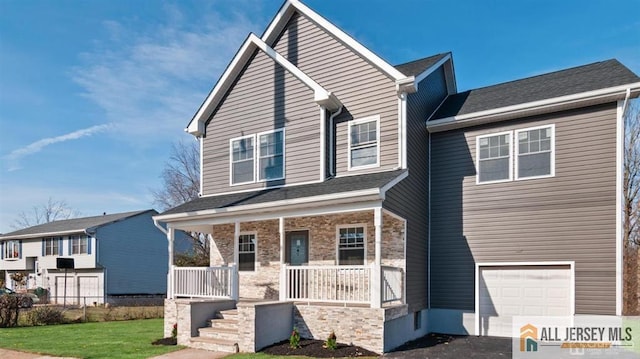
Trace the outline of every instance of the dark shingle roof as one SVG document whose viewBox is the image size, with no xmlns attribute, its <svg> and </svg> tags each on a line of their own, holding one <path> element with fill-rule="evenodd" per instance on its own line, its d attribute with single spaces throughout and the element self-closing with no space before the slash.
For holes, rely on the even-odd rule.
<svg viewBox="0 0 640 359">
<path fill-rule="evenodd" d="M 129 212 L 112 214 L 63 220 L 55 221 L 26 228 L 1 235 L 0 239 L 8 239 L 12 237 L 31 235 L 37 236 L 39 234 L 52 234 L 58 232 L 81 231 L 111 223 L 130 217 L 135 216 L 150 211 L 157 213 L 154 209 L 150 209 L 148 210 L 135 211 Z"/>
<path fill-rule="evenodd" d="M 346 192 L 376 188 L 379 188 L 387 184 L 404 172 L 406 170 L 396 170 L 385 172 L 354 176 L 333 178 L 320 183 L 260 190 L 255 191 L 199 198 L 186 203 L 169 210 L 160 215 L 164 215 L 213 209 L 270 202 Z"/>
<path fill-rule="evenodd" d="M 416 76 L 420 74 L 435 64 L 450 53 L 443 53 L 424 58 L 401 64 L 393 66 L 398 70 L 407 76 Z"/>
<path fill-rule="evenodd" d="M 615 59 L 599 62 L 500 84 L 471 90 L 453 95 L 448 98 L 432 118 L 437 119 L 444 118 L 514 105 L 569 95 L 611 87 L 632 83 L 640 81 L 639 77 Z"/>
</svg>

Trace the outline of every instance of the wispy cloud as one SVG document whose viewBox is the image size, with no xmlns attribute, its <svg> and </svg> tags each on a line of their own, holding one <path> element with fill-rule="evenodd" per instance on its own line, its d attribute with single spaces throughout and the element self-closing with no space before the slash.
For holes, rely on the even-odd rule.
<svg viewBox="0 0 640 359">
<path fill-rule="evenodd" d="M 138 139 L 142 136 L 164 140 L 168 137 L 176 137 L 187 123 L 250 30 L 256 27 L 243 15 L 233 15 L 225 17 L 212 11 L 200 14 L 201 19 L 189 19 L 175 6 L 165 7 L 166 21 L 143 29 L 127 23 L 108 21 L 103 24 L 110 35 L 108 42 L 98 42 L 93 51 L 82 54 L 83 66 L 75 68 L 72 72 L 73 80 L 83 88 L 82 95 L 103 109 L 109 121 L 115 124 L 115 128 L 126 137 Z"/>
<path fill-rule="evenodd" d="M 92 135 L 109 129 L 112 125 L 106 124 L 97 125 L 71 132 L 63 135 L 41 139 L 21 148 L 15 149 L 7 155 L 5 157 L 10 163 L 9 171 L 13 171 L 20 168 L 18 161 L 23 157 L 29 155 L 39 152 L 46 147 L 53 144 L 78 139 Z"/>
</svg>

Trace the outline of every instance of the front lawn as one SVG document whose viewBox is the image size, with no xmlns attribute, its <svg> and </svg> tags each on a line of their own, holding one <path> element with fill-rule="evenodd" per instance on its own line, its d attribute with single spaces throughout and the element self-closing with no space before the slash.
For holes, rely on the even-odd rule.
<svg viewBox="0 0 640 359">
<path fill-rule="evenodd" d="M 148 358 L 184 348 L 180 346 L 155 346 L 150 343 L 163 337 L 163 319 L 148 319 L 125 321 L 89 323 L 29 327 L 7 328 L 0 330 L 0 347 L 4 348 L 58 356 L 63 356 L 81 358 Z"/>
</svg>

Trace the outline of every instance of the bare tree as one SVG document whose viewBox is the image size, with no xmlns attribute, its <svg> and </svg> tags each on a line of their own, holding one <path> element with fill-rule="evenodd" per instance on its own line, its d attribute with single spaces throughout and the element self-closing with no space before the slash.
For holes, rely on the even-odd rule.
<svg viewBox="0 0 640 359">
<path fill-rule="evenodd" d="M 163 185 L 161 189 L 152 191 L 155 203 L 163 210 L 167 210 L 199 197 L 200 172 L 199 161 L 199 150 L 197 142 L 186 142 L 181 141 L 174 144 L 168 161 L 165 164 L 161 177 L 163 181 Z M 209 266 L 210 247 L 206 235 L 199 233 L 193 232 L 188 234 L 191 236 L 192 248 L 190 252 L 186 253 L 177 253 L 175 257 L 175 264 L 181 266 Z"/>
<path fill-rule="evenodd" d="M 72 208 L 63 200 L 55 200 L 49 196 L 47 203 L 37 206 L 33 206 L 31 212 L 25 212 L 23 211 L 18 214 L 18 218 L 10 226 L 16 230 L 45 223 L 77 217 L 80 215 L 80 212 Z"/>
<path fill-rule="evenodd" d="M 638 257 L 640 245 L 640 141 L 640 110 L 637 99 L 629 104 L 624 115 L 625 127 L 625 139 L 623 173 L 623 226 L 624 260 L 624 310 L 623 315 L 639 315 L 638 300 Z"/>
</svg>

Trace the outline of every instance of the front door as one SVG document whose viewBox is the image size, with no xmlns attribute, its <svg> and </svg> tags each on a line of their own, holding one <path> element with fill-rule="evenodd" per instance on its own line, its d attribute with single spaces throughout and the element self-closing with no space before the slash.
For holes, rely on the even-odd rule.
<svg viewBox="0 0 640 359">
<path fill-rule="evenodd" d="M 286 261 L 289 265 L 296 266 L 303 265 L 308 263 L 308 237 L 308 231 L 293 231 L 286 233 L 286 242 L 287 248 L 286 257 Z"/>
</svg>

